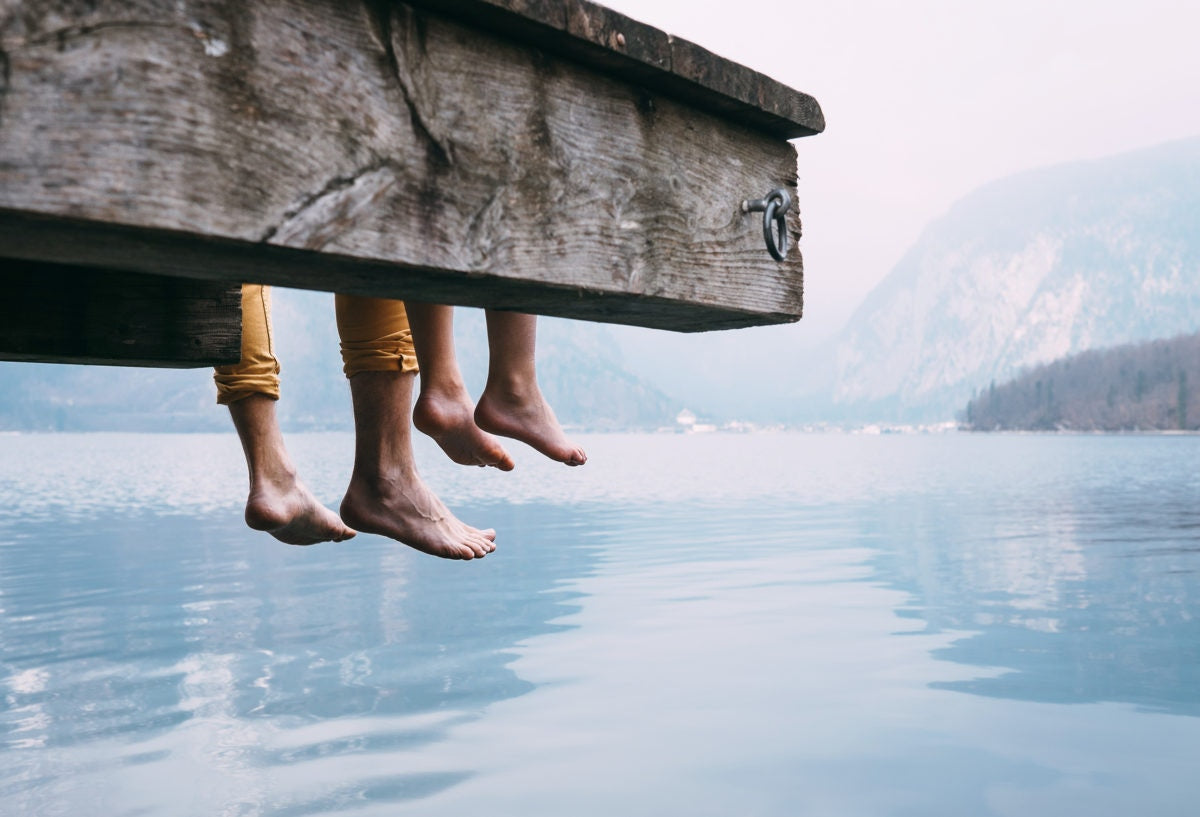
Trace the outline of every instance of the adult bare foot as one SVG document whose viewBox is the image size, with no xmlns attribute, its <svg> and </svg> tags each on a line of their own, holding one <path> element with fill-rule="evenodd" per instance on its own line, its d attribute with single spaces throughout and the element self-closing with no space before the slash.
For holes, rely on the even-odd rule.
<svg viewBox="0 0 1200 817">
<path fill-rule="evenodd" d="M 291 545 L 310 545 L 326 541 L 340 542 L 352 538 L 356 532 L 345 524 L 337 515 L 321 504 L 299 480 L 293 476 L 270 480 L 259 480 L 252 486 L 245 509 L 245 520 L 252 529 L 267 532 L 280 541 Z"/>
<path fill-rule="evenodd" d="M 574 467 L 586 463 L 586 453 L 566 436 L 554 413 L 535 383 L 513 387 L 497 387 L 489 383 L 479 401 L 474 412 L 475 424 L 483 430 L 523 442 L 552 459 Z"/>
<path fill-rule="evenodd" d="M 340 508 L 342 516 L 359 530 L 389 537 L 425 553 L 443 558 L 468 560 L 482 557 L 495 550 L 495 532 L 491 530 L 478 530 L 458 520 L 413 470 L 398 477 L 375 479 L 353 476 Z"/>
<path fill-rule="evenodd" d="M 514 466 L 513 460 L 496 439 L 479 428 L 474 421 L 472 404 L 465 390 L 452 394 L 423 386 L 415 404 L 412 415 L 413 425 L 435 441 L 453 462 L 464 465 L 490 466 L 509 472 Z"/>
<path fill-rule="evenodd" d="M 240 439 L 247 462 L 250 489 L 245 511 L 245 520 L 252 529 L 265 531 L 284 543 L 296 545 L 309 545 L 325 541 L 341 541 L 354 537 L 355 531 L 344 524 L 338 516 L 321 504 L 297 477 L 295 468 L 286 449 L 275 414 L 275 399 L 265 394 L 252 394 L 229 404 L 230 414 Z"/>
<path fill-rule="evenodd" d="M 419 478 L 412 453 L 409 421 L 414 374 L 410 372 L 368 372 L 359 373 L 350 378 L 355 420 L 355 459 L 349 487 L 341 506 L 343 518 L 360 530 L 387 536 L 428 554 L 451 559 L 474 559 L 494 551 L 495 531 L 479 530 L 460 522 Z"/>
</svg>

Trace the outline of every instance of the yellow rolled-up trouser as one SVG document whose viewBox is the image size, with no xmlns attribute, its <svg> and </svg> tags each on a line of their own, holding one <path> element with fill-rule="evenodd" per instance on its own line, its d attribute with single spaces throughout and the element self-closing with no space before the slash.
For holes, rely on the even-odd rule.
<svg viewBox="0 0 1200 817">
<path fill-rule="evenodd" d="M 349 377 L 364 371 L 417 372 L 417 361 L 403 301 L 336 294 L 335 308 L 345 375 Z M 278 400 L 280 393 L 280 365 L 275 353 L 270 314 L 270 288 L 262 285 L 246 284 L 242 288 L 242 338 L 241 359 L 237 365 L 217 367 L 214 374 L 218 404 L 228 404 L 254 394 L 260 394 Z"/>
</svg>

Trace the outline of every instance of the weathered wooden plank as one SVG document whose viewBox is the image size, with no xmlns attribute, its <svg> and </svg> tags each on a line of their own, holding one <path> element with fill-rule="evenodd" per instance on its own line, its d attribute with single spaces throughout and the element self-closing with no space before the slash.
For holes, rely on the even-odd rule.
<svg viewBox="0 0 1200 817">
<path fill-rule="evenodd" d="M 236 363 L 240 357 L 241 317 L 240 286 L 142 274 L 101 271 L 91 268 L 9 260 L 0 271 L 0 360 L 189 368 Z"/>
<path fill-rule="evenodd" d="M 345 4 L 331 0 L 100 0 L 87 4 L 0 0 L 0 45 L 8 65 L 0 109 L 0 255 L 228 281 L 239 280 L 505 308 L 690 331 L 795 320 L 802 311 L 802 264 L 798 251 L 778 265 L 763 248 L 760 215 L 740 213 L 740 203 L 780 186 L 796 194 L 795 151 L 786 142 L 547 53 L 402 3 Z M 800 222 L 793 212 L 789 229 L 798 238 Z"/>
<path fill-rule="evenodd" d="M 739 120 L 750 126 L 789 138 L 813 135 L 824 131 L 825 123 L 823 113 L 814 98 L 794 91 L 777 81 L 739 64 L 716 58 L 704 48 L 681 38 L 673 37 L 671 41 L 672 74 L 680 80 L 666 87 L 667 91 L 721 115 Z"/>
<path fill-rule="evenodd" d="M 13 260 L 35 256 L 70 264 L 87 257 L 99 275 L 104 270 L 150 270 L 154 274 L 217 282 L 257 281 L 303 289 L 345 292 L 367 296 L 421 299 L 430 302 L 515 310 L 601 322 L 662 328 L 685 332 L 730 329 L 794 321 L 794 313 L 745 313 L 653 296 L 633 298 L 582 291 L 574 285 L 514 280 L 497 281 L 467 274 L 368 262 L 353 257 L 255 243 L 209 238 L 176 231 L 136 228 L 90 221 L 40 216 L 0 209 L 0 264 L 7 265 Z"/>
<path fill-rule="evenodd" d="M 811 96 L 695 45 L 588 0 L 415 0 L 416 4 L 534 43 L 541 48 L 599 67 L 606 73 L 637 83 L 652 91 L 671 95 L 699 108 L 730 117 L 777 137 L 792 138 L 822 133 L 826 124 L 819 103 Z"/>
</svg>

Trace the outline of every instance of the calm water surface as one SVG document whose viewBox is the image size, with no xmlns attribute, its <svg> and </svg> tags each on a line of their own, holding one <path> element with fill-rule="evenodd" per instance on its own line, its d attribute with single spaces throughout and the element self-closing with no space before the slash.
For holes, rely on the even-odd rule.
<svg viewBox="0 0 1200 817">
<path fill-rule="evenodd" d="M 0 815 L 391 815 L 1193 815 L 1200 792 L 1200 443 L 1197 437 L 763 435 L 616 435 L 582 437 L 591 460 L 573 471 L 523 452 L 513 475 L 458 468 L 427 446 L 419 450 L 427 478 L 466 520 L 500 529 L 498 553 L 476 563 L 444 563 L 374 536 L 307 549 L 282 546 L 240 524 L 244 476 L 234 436 L 0 435 Z M 350 437 L 327 434 L 293 437 L 293 452 L 317 494 L 335 505 L 350 465 Z"/>
</svg>

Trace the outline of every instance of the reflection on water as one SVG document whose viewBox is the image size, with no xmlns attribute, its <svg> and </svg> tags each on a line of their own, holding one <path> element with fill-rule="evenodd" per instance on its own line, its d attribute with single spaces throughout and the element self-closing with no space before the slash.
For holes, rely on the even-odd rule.
<svg viewBox="0 0 1200 817">
<path fill-rule="evenodd" d="M 908 613 L 933 628 L 973 633 L 934 653 L 937 657 L 970 665 L 1005 667 L 1005 674 L 933 685 L 983 695 L 1050 702 L 1124 701 L 1152 710 L 1200 716 L 1200 478 L 1195 439 L 1013 438 L 1021 457 L 1037 446 L 1046 446 L 1045 461 L 1060 453 L 1063 458 L 1049 477 L 1035 478 L 1035 489 L 1015 489 L 989 477 L 968 505 L 932 493 L 888 502 L 875 509 L 870 524 L 887 544 L 878 551 L 879 574 L 913 595 Z"/>
<path fill-rule="evenodd" d="M 434 560 L 418 559 L 376 537 L 337 548 L 289 549 L 244 533 L 235 518 L 116 516 L 98 521 L 26 524 L 3 541 L 3 657 L 7 689 L 0 715 L 9 757 L 0 776 L 4 796 L 35 792 L 39 798 L 76 788 L 77 768 L 46 770 L 47 760 L 92 755 L 75 750 L 103 746 L 116 757 L 95 756 L 85 767 L 86 774 L 107 778 L 118 768 L 150 764 L 174 772 L 195 771 L 181 753 L 202 752 L 210 774 L 244 775 L 249 771 L 417 748 L 442 739 L 448 728 L 475 718 L 493 701 L 525 694 L 534 687 L 507 668 L 520 641 L 564 629 L 552 620 L 572 611 L 573 593 L 558 586 L 563 579 L 588 573 L 591 555 L 577 545 L 573 521 L 561 509 L 543 508 L 538 533 L 522 542 L 522 559 L 492 560 L 487 571 L 446 571 Z M 295 802 L 277 794 L 273 814 L 327 813 L 347 798 L 391 800 L 425 796 L 469 777 L 474 763 L 447 769 L 385 775 L 377 780 L 329 775 L 315 800 Z M 512 511 L 496 508 L 494 518 L 512 524 Z"/>
<path fill-rule="evenodd" d="M 499 528 L 501 550 L 479 563 L 445 564 L 374 537 L 307 549 L 283 547 L 240 526 L 241 464 L 233 436 L 0 436 L 0 813 L 243 814 L 423 813 L 632 814 L 1190 814 L 1193 751 L 1200 742 L 1200 438 L 743 435 L 589 437 L 589 465 L 569 471 L 527 457 L 513 475 L 454 468 L 423 449 L 427 476 L 467 520 Z M 347 435 L 297 436 L 294 450 L 318 495 L 333 504 L 350 461 Z"/>
</svg>

